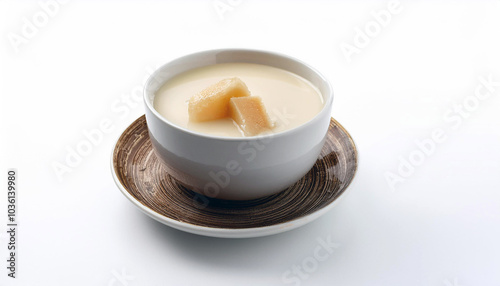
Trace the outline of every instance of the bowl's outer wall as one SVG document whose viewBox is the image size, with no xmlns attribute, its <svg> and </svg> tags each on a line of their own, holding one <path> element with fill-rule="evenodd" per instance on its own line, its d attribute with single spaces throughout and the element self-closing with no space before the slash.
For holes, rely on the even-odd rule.
<svg viewBox="0 0 500 286">
<path fill-rule="evenodd" d="M 333 97 L 329 83 L 317 72 L 305 64 L 288 57 L 267 52 L 247 50 L 216 50 L 189 55 L 170 62 L 158 69 L 149 79 L 145 88 L 146 117 L 149 132 L 155 152 L 162 160 L 170 173 L 184 185 L 201 194 L 222 199 L 252 199 L 277 193 L 300 179 L 313 165 L 319 156 L 330 121 Z M 246 62 L 270 65 L 290 71 L 303 77 L 315 85 L 321 92 L 325 100 L 325 105 L 318 115 L 308 122 L 292 130 L 260 137 L 240 138 L 226 138 L 203 135 L 175 126 L 159 115 L 153 107 L 154 94 L 166 80 L 180 73 L 199 67 L 225 62 Z"/>
</svg>

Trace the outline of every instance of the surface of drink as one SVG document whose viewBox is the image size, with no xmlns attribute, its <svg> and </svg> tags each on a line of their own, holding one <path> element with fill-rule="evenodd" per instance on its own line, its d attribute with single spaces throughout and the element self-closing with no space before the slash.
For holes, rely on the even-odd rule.
<svg viewBox="0 0 500 286">
<path fill-rule="evenodd" d="M 154 100 L 154 108 L 167 120 L 177 126 L 196 132 L 211 135 L 226 137 L 244 137 L 243 133 L 231 118 L 226 118 L 204 122 L 193 122 L 189 120 L 188 107 L 188 102 L 191 97 L 207 87 L 225 78 L 232 77 L 238 77 L 245 82 L 253 96 L 260 96 L 269 115 L 274 124 L 272 134 L 295 128 L 311 120 L 323 108 L 324 102 L 323 97 L 317 88 L 308 81 L 293 73 L 274 67 L 263 65 L 247 63 L 224 63 L 194 69 L 176 76 L 169 80 L 156 92 Z"/>
</svg>

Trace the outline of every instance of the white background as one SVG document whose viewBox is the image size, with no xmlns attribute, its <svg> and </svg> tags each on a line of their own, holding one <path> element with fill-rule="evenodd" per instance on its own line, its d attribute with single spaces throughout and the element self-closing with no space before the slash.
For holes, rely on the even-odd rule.
<svg viewBox="0 0 500 286">
<path fill-rule="evenodd" d="M 0 285 L 384 285 L 488 286 L 500 284 L 500 88 L 494 87 L 488 98 L 477 99 L 474 94 L 483 77 L 500 83 L 500 1 L 402 1 L 381 29 L 372 13 L 387 9 L 389 1 L 139 1 L 71 1 L 51 7 L 49 17 L 38 2 L 3 0 L 0 4 L 0 173 L 0 224 L 6 226 L 6 169 L 14 166 L 19 171 L 18 238 L 18 279 L 6 278 L 7 237 L 3 229 L 0 236 Z M 333 116 L 352 134 L 359 151 L 359 168 L 356 179 L 344 198 L 333 210 L 314 222 L 287 233 L 255 239 L 220 239 L 203 237 L 177 231 L 154 221 L 142 213 L 119 192 L 111 177 L 109 161 L 113 144 L 123 129 L 143 113 L 142 103 L 135 95 L 152 69 L 179 56 L 202 50 L 228 47 L 265 49 L 294 56 L 319 69 L 332 83 L 335 92 Z M 59 178 L 53 168 L 56 163 L 64 164 L 70 151 L 86 140 L 84 133 L 97 128 L 102 120 L 112 121 L 113 130 L 105 134 L 84 157 Z M 319 238 L 340 244 L 323 262 L 314 259 Z M 442 130 L 446 139 L 438 143 L 423 157 L 417 142 L 428 142 L 435 130 Z M 412 158 L 414 170 L 398 171 L 401 162 Z M 358 43 L 359 49 L 349 56 L 340 48 Z M 402 177 L 392 188 L 386 177 L 389 173 Z M 289 282 L 282 275 L 292 280 L 294 266 L 302 268 L 303 275 Z M 372 35 L 361 44 L 360 34 L 368 25 Z M 460 115 L 453 109 L 465 104 L 468 108 Z"/>
</svg>

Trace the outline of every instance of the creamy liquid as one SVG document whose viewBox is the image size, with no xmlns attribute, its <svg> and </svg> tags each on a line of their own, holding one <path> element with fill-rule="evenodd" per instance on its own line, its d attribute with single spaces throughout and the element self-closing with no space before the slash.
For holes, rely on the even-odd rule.
<svg viewBox="0 0 500 286">
<path fill-rule="evenodd" d="M 205 122 L 189 122 L 188 107 L 189 98 L 211 85 L 225 78 L 232 77 L 239 77 L 248 87 L 252 96 L 260 96 L 271 119 L 275 125 L 271 133 L 276 133 L 291 129 L 301 125 L 312 119 L 322 108 L 324 104 L 323 98 L 318 89 L 305 79 L 288 71 L 264 65 L 245 63 L 226 63 L 213 65 L 191 70 L 181 74 L 169 80 L 155 93 L 153 106 L 162 116 L 175 125 L 197 132 L 212 135 L 228 137 L 245 137 L 241 131 L 232 119 L 228 118 Z"/>
</svg>

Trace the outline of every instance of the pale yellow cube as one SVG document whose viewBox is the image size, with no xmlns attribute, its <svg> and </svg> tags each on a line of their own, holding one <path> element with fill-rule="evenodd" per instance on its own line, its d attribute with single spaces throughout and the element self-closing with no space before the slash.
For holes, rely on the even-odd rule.
<svg viewBox="0 0 500 286">
<path fill-rule="evenodd" d="M 231 98 L 229 104 L 230 116 L 240 127 L 246 136 L 252 136 L 257 135 L 265 131 L 269 131 L 273 128 L 273 124 L 267 113 L 261 98 L 257 96 L 247 97 Z"/>
<path fill-rule="evenodd" d="M 228 117 L 229 115 L 229 100 L 234 97 L 244 97 L 251 96 L 247 86 L 241 79 L 235 77 L 224 79 L 208 87 L 197 94 L 190 98 L 188 105 L 188 111 L 190 120 L 199 122 L 204 121 L 208 121 Z"/>
</svg>

